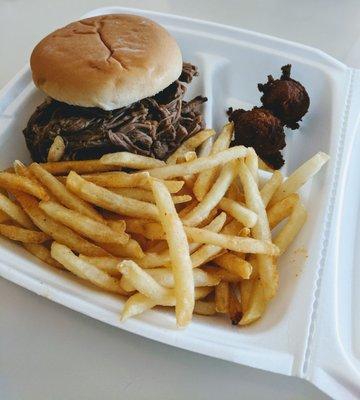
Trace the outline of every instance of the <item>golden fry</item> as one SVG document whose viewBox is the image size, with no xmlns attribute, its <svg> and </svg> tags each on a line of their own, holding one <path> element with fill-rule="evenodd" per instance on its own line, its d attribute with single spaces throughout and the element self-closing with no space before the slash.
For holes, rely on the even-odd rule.
<svg viewBox="0 0 360 400">
<path fill-rule="evenodd" d="M 106 251 L 86 240 L 70 229 L 47 216 L 47 214 L 40 209 L 38 205 L 38 201 L 33 197 L 25 193 L 15 192 L 15 196 L 17 200 L 36 226 L 45 233 L 60 243 L 66 245 L 71 249 L 85 255 L 92 256 L 105 256 L 109 254 Z"/>
<path fill-rule="evenodd" d="M 127 216 L 141 218 L 158 219 L 159 215 L 157 208 L 154 204 L 148 203 L 133 199 L 127 198 L 112 192 L 111 191 L 87 181 L 73 171 L 68 175 L 66 184 L 68 189 L 75 193 L 84 200 L 110 211 L 112 211 Z"/>
<path fill-rule="evenodd" d="M 153 192 L 159 212 L 161 224 L 165 233 L 169 248 L 169 252 L 175 281 L 176 313 L 177 324 L 180 326 L 186 326 L 190 321 L 192 316 L 194 305 L 194 282 L 188 242 L 184 230 L 183 225 L 176 211 L 174 204 L 172 203 L 171 196 L 165 185 L 159 181 L 154 180 L 152 183 Z"/>
<path fill-rule="evenodd" d="M 241 223 L 245 226 L 251 228 L 256 224 L 257 220 L 257 214 L 248 208 L 237 202 L 233 200 L 223 197 L 217 206 L 221 209 Z"/>
<path fill-rule="evenodd" d="M 30 170 L 36 177 L 56 198 L 60 203 L 69 208 L 93 219 L 100 222 L 104 222 L 104 220 L 100 214 L 90 205 L 80 198 L 76 196 L 71 192 L 56 178 L 44 169 L 41 165 L 33 162 L 30 166 Z"/>
<path fill-rule="evenodd" d="M 64 161 L 52 162 L 44 163 L 40 164 L 44 169 L 53 175 L 60 175 L 67 174 L 71 171 L 74 171 L 80 174 L 89 173 L 101 172 L 112 171 L 118 169 L 118 168 L 110 165 L 106 165 L 100 162 L 100 160 L 83 160 L 81 161 Z"/>
<path fill-rule="evenodd" d="M 207 170 L 200 173 L 199 174 L 194 184 L 193 190 L 196 198 L 201 202 L 210 189 L 216 178 L 218 172 L 217 168 L 213 168 Z M 220 152 L 225 150 L 229 147 L 233 134 L 234 127 L 232 122 L 228 124 L 226 124 L 213 145 L 212 150 L 211 148 L 210 156 L 214 155 Z"/>
<path fill-rule="evenodd" d="M 228 313 L 229 309 L 229 283 L 227 282 L 220 282 L 215 288 L 215 308 L 216 312 L 221 313 Z"/>
<path fill-rule="evenodd" d="M 82 235 L 91 239 L 96 242 L 109 243 L 126 244 L 129 240 L 129 236 L 125 233 L 118 233 L 110 228 L 109 226 L 90 218 L 75 211 L 66 208 L 55 202 L 49 201 L 47 202 L 40 202 L 39 206 L 47 215 Z"/>
<path fill-rule="evenodd" d="M 24 248 L 30 253 L 39 259 L 47 264 L 56 268 L 64 269 L 64 267 L 54 259 L 51 256 L 50 250 L 48 250 L 48 248 L 41 244 L 27 243 L 23 243 Z"/>
<path fill-rule="evenodd" d="M 229 317 L 231 321 L 232 325 L 238 325 L 243 316 L 242 311 L 242 307 L 237 296 L 235 292 L 237 288 L 233 285 L 235 284 L 230 284 L 229 291 L 229 300 L 228 309 Z"/>
<path fill-rule="evenodd" d="M 228 188 L 235 177 L 237 172 L 236 168 L 237 166 L 236 162 L 230 162 L 225 165 L 219 175 L 216 181 L 204 198 L 190 213 L 183 218 L 183 224 L 190 226 L 195 226 L 201 223 L 218 204 L 224 196 Z"/>
<path fill-rule="evenodd" d="M 271 233 L 265 208 L 257 185 L 253 178 L 253 177 L 249 170 L 243 161 L 240 161 L 239 175 L 244 191 L 247 206 L 259 216 L 256 224 L 252 229 L 253 236 L 258 239 L 266 241 L 267 243 L 271 243 Z M 272 256 L 277 254 L 268 253 L 267 255 L 258 255 L 258 261 L 259 273 L 266 298 L 269 299 L 275 295 L 278 287 L 278 272 Z"/>
<path fill-rule="evenodd" d="M 270 206 L 272 205 L 300 189 L 310 178 L 316 174 L 329 159 L 328 155 L 322 152 L 319 152 L 310 159 L 303 164 L 292 173 L 281 185 L 275 193 L 271 200 Z"/>
<path fill-rule="evenodd" d="M 207 301 L 197 300 L 195 303 L 194 309 L 194 313 L 200 315 L 204 315 L 208 316 L 216 314 L 216 310 L 215 303 L 214 301 Z"/>
<path fill-rule="evenodd" d="M 238 252 L 260 254 L 265 254 L 273 256 L 279 255 L 279 250 L 276 245 L 275 245 L 269 241 L 264 241 L 256 239 L 244 237 L 221 234 L 212 232 L 205 229 L 190 227 L 184 227 L 188 240 L 197 243 L 211 244 L 226 249 Z"/>
<path fill-rule="evenodd" d="M 26 177 L 6 172 L 0 172 L 0 186 L 7 190 L 12 191 L 17 190 L 31 195 L 42 200 L 48 200 L 49 196 L 43 188 L 30 179 Z"/>
<path fill-rule="evenodd" d="M 260 191 L 261 196 L 265 207 L 268 205 L 273 195 L 277 190 L 279 188 L 283 181 L 283 176 L 280 171 L 276 170 L 271 177 L 263 186 Z"/>
<path fill-rule="evenodd" d="M 146 271 L 141 268 L 134 262 L 130 260 L 124 260 L 118 264 L 118 268 L 122 275 L 126 277 L 132 285 L 134 287 L 141 293 L 150 298 L 156 300 L 169 296 L 173 296 L 173 290 L 164 287 L 157 283 L 155 279 Z"/>
<path fill-rule="evenodd" d="M 33 224 L 27 215 L 23 210 L 23 209 L 7 197 L 1 193 L 0 194 L 0 210 L 5 213 L 5 215 L 8 217 L 3 220 L 9 219 L 9 217 L 13 220 L 22 226 L 29 229 L 31 229 L 35 226 Z"/>
<path fill-rule="evenodd" d="M 148 169 L 160 167 L 164 166 L 165 162 L 154 158 L 127 152 L 119 152 L 115 153 L 111 153 L 105 155 L 100 158 L 100 163 L 108 165 L 113 165 L 118 167 L 122 167 L 136 169 Z"/>
<path fill-rule="evenodd" d="M 252 271 L 252 265 L 248 262 L 244 260 L 236 255 L 231 253 L 227 253 L 217 257 L 213 260 L 216 264 L 225 269 L 237 275 L 242 279 L 249 279 L 251 275 Z"/>
<path fill-rule="evenodd" d="M 247 325 L 254 322 L 260 318 L 263 314 L 265 310 L 266 306 L 266 300 L 262 283 L 258 278 L 253 285 L 251 294 L 248 303 L 247 308 L 240 321 L 240 325 Z"/>
<path fill-rule="evenodd" d="M 280 254 L 283 254 L 293 241 L 305 223 L 306 222 L 307 214 L 305 207 L 299 201 L 294 207 L 292 212 L 286 224 L 283 228 L 274 239 L 274 244 L 276 244 L 280 250 Z"/>
<path fill-rule="evenodd" d="M 42 232 L 30 230 L 23 228 L 15 226 L 10 225 L 0 224 L 0 235 L 4 236 L 12 240 L 27 243 L 42 243 L 49 240 L 49 236 Z"/>
<path fill-rule="evenodd" d="M 51 256 L 71 272 L 75 275 L 83 279 L 85 279 L 97 286 L 108 291 L 124 295 L 128 294 L 120 287 L 120 281 L 104 272 L 93 265 L 78 257 L 67 247 L 59 243 L 53 242 L 51 248 Z"/>
<path fill-rule="evenodd" d="M 200 157 L 195 160 L 186 163 L 164 166 L 166 167 L 155 168 L 148 171 L 151 176 L 154 177 L 164 179 L 169 179 L 186 175 L 193 174 L 225 164 L 233 160 L 238 158 L 245 157 L 247 153 L 247 149 L 242 146 L 236 146 L 218 153 L 216 155 L 205 157 Z"/>
<path fill-rule="evenodd" d="M 176 164 L 177 160 L 189 151 L 193 151 L 209 138 L 215 134 L 215 131 L 212 129 L 204 129 L 193 136 L 189 139 L 182 143 L 182 145 L 167 159 L 166 163 L 170 165 L 172 164 Z"/>
<path fill-rule="evenodd" d="M 274 204 L 271 208 L 269 208 L 267 212 L 270 228 L 271 230 L 275 227 L 284 219 L 288 217 L 299 200 L 299 194 L 294 193 Z"/>
</svg>

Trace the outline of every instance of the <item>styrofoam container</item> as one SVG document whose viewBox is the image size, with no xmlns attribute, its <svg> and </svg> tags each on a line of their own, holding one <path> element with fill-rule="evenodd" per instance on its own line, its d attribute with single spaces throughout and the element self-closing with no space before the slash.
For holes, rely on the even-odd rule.
<svg viewBox="0 0 360 400">
<path fill-rule="evenodd" d="M 260 95 L 255 84 L 265 81 L 267 74 L 278 76 L 282 65 L 291 63 L 293 77 L 305 85 L 310 95 L 311 107 L 298 132 L 288 131 L 284 173 L 290 172 L 321 149 L 331 155 L 330 163 L 301 191 L 310 216 L 302 232 L 280 262 L 280 291 L 269 306 L 264 318 L 250 327 L 240 328 L 231 326 L 225 318 L 195 316 L 191 325 L 184 330 L 175 330 L 174 314 L 156 309 L 122 323 L 118 319 L 124 300 L 86 285 L 67 273 L 49 267 L 27 253 L 20 246 L 0 238 L 0 276 L 54 301 L 104 322 L 155 340 L 196 352 L 270 371 L 305 378 L 333 397 L 340 399 L 360 398 L 360 324 L 358 314 L 360 307 L 360 273 L 356 239 L 359 232 L 360 179 L 358 178 L 360 146 L 358 131 L 360 100 L 360 72 L 350 68 L 322 52 L 312 48 L 256 33 L 212 23 L 152 12 L 116 7 L 98 9 L 88 13 L 86 17 L 101 14 L 125 12 L 143 15 L 160 23 L 174 35 L 182 48 L 184 59 L 190 61 L 199 67 L 201 75 L 191 83 L 188 95 L 203 94 L 209 98 L 204 110 L 208 126 L 218 129 L 226 122 L 225 110 L 230 107 L 259 105 Z M 15 159 L 30 161 L 22 133 L 29 117 L 44 96 L 32 84 L 30 69 L 27 65 L 0 93 L 0 168 L 7 167 Z"/>
</svg>

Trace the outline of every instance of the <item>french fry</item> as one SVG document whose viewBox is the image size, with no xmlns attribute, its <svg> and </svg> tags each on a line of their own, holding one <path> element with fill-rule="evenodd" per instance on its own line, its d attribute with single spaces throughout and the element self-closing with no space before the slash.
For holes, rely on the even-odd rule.
<svg viewBox="0 0 360 400">
<path fill-rule="evenodd" d="M 152 192 L 144 189 L 138 188 L 115 188 L 111 189 L 111 191 L 122 196 L 131 198 L 147 202 L 154 203 L 155 203 L 155 201 Z M 172 198 L 174 204 L 180 204 L 188 202 L 192 200 L 192 197 L 189 195 L 173 195 Z"/>
<path fill-rule="evenodd" d="M 184 227 L 187 236 L 189 241 L 197 243 L 211 244 L 226 249 L 238 252 L 260 254 L 266 254 L 271 256 L 275 256 L 279 255 L 279 250 L 276 245 L 275 245 L 269 241 L 265 241 L 246 237 L 235 236 L 216 233 L 204 229 L 192 227 Z"/>
<path fill-rule="evenodd" d="M 168 250 L 168 242 L 167 244 L 166 240 L 155 240 L 153 241 L 149 241 L 149 245 L 146 250 L 147 252 L 160 253 L 166 250 Z"/>
<path fill-rule="evenodd" d="M 264 171 L 271 172 L 275 172 L 273 168 L 269 167 L 259 156 L 259 169 L 262 169 Z"/>
<path fill-rule="evenodd" d="M 0 224 L 0 235 L 4 236 L 11 240 L 16 241 L 27 243 L 35 243 L 39 244 L 49 240 L 49 236 L 42 232 L 36 231 L 31 230 L 11 225 Z"/>
<path fill-rule="evenodd" d="M 159 212 L 160 217 L 160 221 L 165 232 L 167 241 L 169 246 L 169 250 L 175 282 L 176 311 L 176 317 L 178 326 L 186 326 L 190 321 L 192 316 L 194 305 L 194 282 L 188 242 L 184 230 L 183 225 L 172 202 L 170 193 L 162 182 L 153 180 L 152 185 L 153 192 Z"/>
<path fill-rule="evenodd" d="M 265 310 L 266 306 L 266 299 L 262 283 L 258 278 L 253 285 L 251 294 L 249 299 L 247 308 L 239 324 L 242 326 L 252 323 L 260 318 L 263 314 Z"/>
<path fill-rule="evenodd" d="M 263 186 L 260 191 L 261 196 L 265 207 L 266 208 L 270 201 L 273 195 L 277 190 L 279 188 L 283 181 L 283 176 L 280 171 L 276 170 L 271 177 Z"/>
<path fill-rule="evenodd" d="M 241 304 L 238 299 L 235 292 L 236 288 L 235 288 L 234 284 L 230 284 L 229 290 L 228 311 L 229 315 L 232 325 L 238 325 L 243 316 L 242 312 L 242 308 Z"/>
<path fill-rule="evenodd" d="M 235 219 L 225 225 L 221 233 L 229 235 L 241 236 L 246 237 L 250 236 L 250 229 L 245 227 L 243 227 L 242 223 L 241 223 Z"/>
<path fill-rule="evenodd" d="M 194 309 L 194 313 L 200 315 L 204 315 L 208 316 L 216 314 L 216 310 L 215 303 L 214 301 L 207 301 L 197 300 L 195 303 Z"/>
<path fill-rule="evenodd" d="M 274 244 L 276 244 L 280 250 L 280 254 L 283 254 L 293 241 L 306 221 L 307 213 L 305 208 L 299 201 L 294 207 L 292 212 L 286 224 L 283 228 L 274 239 Z"/>
<path fill-rule="evenodd" d="M 104 222 L 104 220 L 100 214 L 90 205 L 75 195 L 71 192 L 60 182 L 52 175 L 43 168 L 40 164 L 36 163 L 32 163 L 30 166 L 30 170 L 36 177 L 56 198 L 60 203 L 69 208 L 93 219 L 100 222 Z"/>
<path fill-rule="evenodd" d="M 203 199 L 210 189 L 216 178 L 217 172 L 217 167 L 201 172 L 198 176 L 194 184 L 193 190 L 196 198 L 200 201 Z M 233 134 L 234 127 L 232 122 L 228 124 L 226 124 L 213 145 L 210 155 L 210 157 L 220 152 L 225 150 L 229 147 Z"/>
<path fill-rule="evenodd" d="M 182 327 L 189 323 L 193 313 L 204 315 L 227 314 L 234 325 L 248 325 L 262 317 L 268 302 L 276 293 L 278 285 L 277 257 L 285 252 L 305 223 L 307 213 L 296 191 L 326 163 L 328 156 L 320 152 L 301 166 L 285 182 L 281 173 L 270 169 L 257 155 L 253 149 L 240 146 L 229 148 L 234 129 L 232 123 L 226 125 L 213 145 L 207 140 L 216 133 L 212 130 L 202 130 L 182 144 L 166 162 L 139 155 L 123 152 L 104 155 L 100 160 L 35 163 L 28 167 L 16 159 L 13 167 L 0 173 L 0 234 L 21 243 L 25 249 L 49 265 L 70 270 L 74 274 L 106 290 L 128 296 L 122 314 L 124 320 L 157 306 L 175 307 L 177 326 Z M 49 160 L 56 160 L 63 156 L 64 140 L 58 136 L 49 151 Z M 259 168 L 273 173 L 259 189 Z M 287 219 L 272 242 L 271 232 L 283 219 Z M 52 250 L 39 243 L 46 240 L 52 240 Z M 131 173 L 120 171 L 122 167 L 141 170 Z M 199 158 L 195 150 L 207 142 L 207 147 L 202 146 Z"/>
<path fill-rule="evenodd" d="M 212 129 L 204 129 L 193 136 L 189 139 L 182 143 L 182 145 L 167 159 L 166 163 L 170 165 L 172 164 L 176 164 L 176 161 L 189 151 L 193 151 L 209 138 L 215 134 L 215 131 Z"/>
<path fill-rule="evenodd" d="M 275 172 L 274 169 L 269 166 L 268 166 L 260 157 L 258 161 L 259 169 L 269 172 Z"/>
<path fill-rule="evenodd" d="M 171 263 L 169 251 L 167 250 L 163 250 L 165 251 L 159 253 L 153 252 L 149 252 L 145 253 L 144 257 L 137 261 L 141 267 L 146 269 L 149 268 L 153 268 L 165 266 L 170 264 Z"/>
<path fill-rule="evenodd" d="M 156 250 L 152 248 L 151 252 L 147 252 L 141 260 L 135 260 L 142 268 L 153 268 L 158 267 L 165 266 L 170 264 L 170 255 L 168 249 L 158 253 L 154 251 Z M 223 213 L 218 216 L 206 226 L 206 229 L 215 232 L 219 232 L 222 228 L 225 222 L 227 214 Z M 210 257 L 206 249 L 199 254 L 195 255 L 191 255 L 192 264 L 194 268 L 204 262 Z M 197 249 L 201 247 L 201 245 L 192 243 L 189 247 L 190 253 L 196 252 Z M 217 248 L 215 255 L 222 251 L 222 248 Z"/>
<path fill-rule="evenodd" d="M 149 179 L 149 173 L 145 171 L 135 172 L 137 173 L 113 172 L 108 172 L 99 174 L 83 175 L 81 176 L 88 181 L 103 187 L 116 188 L 135 188 L 133 187 L 141 188 L 147 190 L 151 190 L 151 187 Z M 176 180 L 165 180 L 164 183 L 168 189 L 172 193 L 177 193 L 184 186 L 184 181 Z"/>
<path fill-rule="evenodd" d="M 126 228 L 126 232 L 131 233 L 136 233 L 145 236 L 145 226 L 146 222 L 152 222 L 149 220 L 146 221 L 146 220 L 134 218 L 127 218 L 125 221 Z"/>
<path fill-rule="evenodd" d="M 236 180 L 234 180 L 229 187 L 229 188 L 226 193 L 225 196 L 230 199 L 238 202 L 242 194 Z"/>
<path fill-rule="evenodd" d="M 67 246 L 71 249 L 85 255 L 94 256 L 105 256 L 109 254 L 106 251 L 99 247 L 89 242 L 70 229 L 47 216 L 47 214 L 40 209 L 38 205 L 38 201 L 33 197 L 27 194 L 19 192 L 14 192 L 16 199 L 33 222 L 38 228 L 58 242 Z"/>
<path fill-rule="evenodd" d="M 190 226 L 195 226 L 201 223 L 218 204 L 221 200 L 225 194 L 232 181 L 233 181 L 237 171 L 237 166 L 236 162 L 227 163 L 221 171 L 216 181 L 209 191 L 203 199 L 188 215 L 183 218 L 183 224 Z"/>
<path fill-rule="evenodd" d="M 192 251 L 191 257 L 192 267 L 195 268 L 201 265 L 210 260 L 216 256 L 224 250 L 220 247 L 211 245 L 205 245 L 201 246 L 193 252 Z M 205 227 L 207 230 L 218 233 L 223 227 L 225 223 L 226 219 L 226 213 L 222 213 L 214 219 L 209 225 Z"/>
<path fill-rule="evenodd" d="M 281 200 L 268 209 L 267 213 L 270 227 L 271 230 L 278 225 L 282 220 L 288 217 L 299 200 L 299 195 L 296 193 L 292 193 L 292 194 Z"/>
<path fill-rule="evenodd" d="M 198 202 L 195 200 L 194 200 L 188 204 L 178 212 L 178 214 L 181 219 L 197 206 Z"/>
<path fill-rule="evenodd" d="M 134 262 L 130 260 L 124 260 L 118 264 L 118 268 L 122 275 L 127 278 L 133 286 L 141 293 L 150 298 L 156 300 L 169 296 L 173 296 L 173 290 L 166 288 L 162 286 L 153 279 L 151 275 L 141 268 Z"/>
<path fill-rule="evenodd" d="M 221 313 L 228 313 L 229 309 L 229 283 L 227 282 L 220 282 L 215 288 L 215 308 L 216 312 Z"/>
<path fill-rule="evenodd" d="M 164 240 L 166 237 L 161 224 L 154 222 L 146 222 L 142 223 L 141 221 L 137 220 L 132 222 L 129 222 L 129 226 L 130 232 L 134 232 L 138 233 L 151 240 Z M 215 232 L 219 232 L 226 220 L 226 215 L 227 214 L 223 213 L 218 216 L 214 218 L 213 214 L 209 220 L 210 221 L 203 221 L 207 223 L 204 228 Z M 221 228 L 217 227 L 221 226 Z"/>
<path fill-rule="evenodd" d="M 241 204 L 235 201 L 225 197 L 223 197 L 218 204 L 219 208 L 221 209 L 243 224 L 245 226 L 251 228 L 256 224 L 257 220 L 257 214 Z"/>
<path fill-rule="evenodd" d="M 26 177 L 6 172 L 0 172 L 0 187 L 4 188 L 7 190 L 11 191 L 15 190 L 23 192 L 31 195 L 42 200 L 48 200 L 49 196 L 43 188 L 30 179 Z"/>
<path fill-rule="evenodd" d="M 49 162 L 40 164 L 44 169 L 53 175 L 60 175 L 67 174 L 71 171 L 74 171 L 80 174 L 102 172 L 113 171 L 119 168 L 101 163 L 100 160 L 83 160 L 81 161 L 67 161 Z"/>
<path fill-rule="evenodd" d="M 247 280 L 241 280 L 238 284 L 239 289 L 240 293 L 241 301 L 242 313 L 245 314 L 245 313 L 248 309 L 249 305 L 249 301 L 252 291 L 255 280 L 253 279 L 249 279 Z"/>
<path fill-rule="evenodd" d="M 203 228 L 208 229 L 207 227 L 215 218 L 218 214 L 218 210 L 219 209 L 215 208 L 211 210 L 209 214 L 198 226 L 199 228 Z M 227 217 L 226 215 L 225 213 L 225 217 Z M 226 221 L 226 218 L 225 219 Z"/>
<path fill-rule="evenodd" d="M 169 179 L 186 175 L 193 174 L 225 164 L 235 159 L 245 157 L 247 153 L 247 148 L 243 146 L 235 146 L 233 147 L 218 153 L 216 155 L 205 157 L 200 157 L 195 160 L 185 163 L 173 165 L 168 165 L 164 167 L 156 168 L 149 170 L 149 174 L 153 177 L 164 179 Z"/>
<path fill-rule="evenodd" d="M 29 179 L 34 181 L 36 184 L 40 184 L 36 177 L 35 176 L 25 164 L 18 160 L 15 160 L 13 164 L 15 173 L 20 176 L 23 176 L 29 178 Z"/>
<path fill-rule="evenodd" d="M 137 293 L 128 298 L 126 302 L 123 310 L 121 319 L 124 321 L 129 318 L 140 314 L 158 305 L 163 306 L 175 306 L 176 302 L 175 295 L 168 296 L 163 298 L 156 301 L 151 299 L 140 293 Z M 200 287 L 195 289 L 195 299 L 200 299 L 205 297 L 212 291 L 212 287 Z"/>
<path fill-rule="evenodd" d="M 41 244 L 27 243 L 23 243 L 24 248 L 30 253 L 39 259 L 47 264 L 56 268 L 63 269 L 64 269 L 64 267 L 54 259 L 51 256 L 51 254 L 48 248 Z"/>
<path fill-rule="evenodd" d="M 31 229 L 35 226 L 33 224 L 27 215 L 23 210 L 23 209 L 7 197 L 1 193 L 0 194 L 0 210 L 4 212 L 6 216 L 13 220 L 19 224 L 23 227 L 30 229 Z M 4 222 L 6 219 L 5 217 Z"/>
<path fill-rule="evenodd" d="M 169 252 L 163 253 L 147 253 L 141 258 L 133 258 L 133 261 L 141 267 L 146 269 L 151 268 L 155 268 L 160 267 L 166 265 L 170 263 L 170 257 Z M 81 254 L 81 258 L 95 265 L 99 268 L 110 273 L 118 272 L 117 265 L 125 258 L 115 257 L 88 257 Z"/>
<path fill-rule="evenodd" d="M 109 253 L 114 256 L 119 257 L 125 257 L 137 259 L 142 259 L 144 256 L 143 250 L 137 241 L 131 238 L 130 238 L 128 242 L 124 245 L 108 243 L 101 243 L 101 246 L 107 254 L 104 255 L 109 255 Z"/>
<path fill-rule="evenodd" d="M 149 176 L 148 172 L 144 172 L 142 171 L 134 173 L 129 173 L 118 171 L 114 172 L 108 172 L 96 174 L 85 174 L 81 176 L 88 181 L 100 186 L 114 188 L 130 188 L 135 187 L 146 188 L 150 189 L 149 180 L 148 182 Z"/>
<path fill-rule="evenodd" d="M 195 151 L 189 151 L 184 154 L 184 161 L 187 162 L 195 160 L 197 157 L 197 155 Z"/>
<path fill-rule="evenodd" d="M 129 240 L 129 236 L 125 233 L 119 233 L 113 230 L 107 225 L 92 219 L 75 211 L 69 209 L 55 202 L 49 201 L 47 202 L 40 202 L 39 207 L 50 217 L 68 227 L 74 231 L 97 242 L 106 243 L 126 244 Z"/>
<path fill-rule="evenodd" d="M 70 172 L 68 176 L 66 185 L 68 189 L 75 193 L 84 200 L 110 211 L 112 211 L 127 216 L 141 218 L 158 219 L 159 215 L 157 208 L 154 204 L 148 203 L 133 199 L 130 199 L 114 193 L 104 188 L 87 181 L 74 172 Z"/>
<path fill-rule="evenodd" d="M 220 246 L 210 244 L 206 244 L 201 246 L 198 250 L 191 254 L 191 258 L 193 267 L 194 268 L 198 267 L 205 263 L 206 263 L 227 252 Z M 243 229 L 239 229 L 238 225 L 239 223 L 235 220 L 223 227 L 224 222 L 225 224 L 225 220 L 223 218 L 221 228 L 212 230 L 212 231 L 217 232 L 221 229 L 221 233 L 226 234 L 232 234 L 230 235 L 236 234 L 243 237 Z M 221 213 L 217 218 L 225 215 L 225 213 Z M 240 257 L 240 253 L 236 253 L 237 256 Z M 209 229 L 206 226 L 205 229 Z M 189 244 L 193 246 L 193 243 Z M 226 280 L 225 278 L 221 280 Z"/>
<path fill-rule="evenodd" d="M 121 234 L 125 233 L 126 229 L 126 224 L 125 220 L 109 220 L 109 219 L 105 221 L 109 227 L 116 232 Z"/>
<path fill-rule="evenodd" d="M 112 153 L 104 155 L 100 158 L 100 162 L 103 164 L 135 169 L 148 169 L 160 167 L 164 166 L 165 162 L 154 158 L 127 152 L 118 152 L 116 153 Z"/>
<path fill-rule="evenodd" d="M 118 275 L 119 271 L 117 267 L 118 265 L 122 260 L 123 259 L 107 256 L 109 257 L 91 257 L 81 254 L 80 253 L 79 258 L 85 260 L 85 261 L 94 265 L 98 268 L 105 272 L 106 272 L 111 275 Z"/>
<path fill-rule="evenodd" d="M 313 176 L 314 176 L 329 159 L 328 155 L 322 152 L 319 152 L 310 159 L 303 164 L 292 173 L 280 186 L 273 196 L 271 200 L 270 205 L 272 205 L 286 197 L 295 192 L 309 180 Z"/>
<path fill-rule="evenodd" d="M 198 250 L 191 254 L 192 268 L 196 268 L 212 260 L 221 254 L 223 254 L 226 252 L 221 247 L 207 244 L 209 245 L 207 245 L 201 246 Z"/>
<path fill-rule="evenodd" d="M 252 148 L 248 148 L 248 153 L 245 159 L 245 163 L 253 177 L 257 185 L 258 185 L 259 181 L 258 170 L 258 157 L 254 149 Z"/>
<path fill-rule="evenodd" d="M 165 287 L 170 288 L 174 288 L 174 276 L 171 270 L 166 268 L 156 268 L 154 269 L 147 269 L 146 272 L 156 280 L 160 284 Z M 196 287 L 215 286 L 221 281 L 217 276 L 209 274 L 201 269 L 193 269 L 194 285 Z"/>
<path fill-rule="evenodd" d="M 236 255 L 231 253 L 227 253 L 217 257 L 213 260 L 216 264 L 225 269 L 237 275 L 242 279 L 249 279 L 251 275 L 252 271 L 252 265 L 248 262 L 244 260 Z"/>
<path fill-rule="evenodd" d="M 171 270 L 166 268 L 156 268 L 154 269 L 146 269 L 146 273 L 147 273 L 158 283 L 163 286 L 167 288 L 174 288 L 174 276 Z M 219 284 L 220 280 L 216 275 L 208 273 L 200 269 L 193 269 L 194 286 L 197 287 L 215 286 Z M 124 280 L 125 276 L 121 280 L 121 284 L 124 290 L 130 292 L 135 290 L 135 288 L 128 279 Z"/>
<path fill-rule="evenodd" d="M 10 219 L 9 215 L 5 213 L 5 212 L 0 209 L 0 223 L 2 223 L 10 220 Z"/>
<path fill-rule="evenodd" d="M 233 283 L 240 282 L 241 278 L 237 275 L 234 274 L 227 270 L 211 265 L 205 265 L 207 266 L 202 266 L 201 269 L 212 275 L 217 277 L 220 281 L 223 281 Z M 247 281 L 249 280 L 245 280 L 243 281 Z"/>
<path fill-rule="evenodd" d="M 82 259 L 78 258 L 68 247 L 53 241 L 51 248 L 51 256 L 76 276 L 89 281 L 95 285 L 105 290 L 123 295 L 128 294 L 120 287 L 120 281 Z"/>
<path fill-rule="evenodd" d="M 253 236 L 260 240 L 264 240 L 271 243 L 271 234 L 265 208 L 257 185 L 253 178 L 253 177 L 249 170 L 243 161 L 240 161 L 239 175 L 244 191 L 247 206 L 259 216 L 256 224 L 252 229 Z M 276 266 L 272 257 L 269 256 L 276 255 L 276 254 L 261 255 L 258 255 L 258 262 L 259 272 L 266 299 L 271 299 L 276 293 L 278 285 L 278 274 Z"/>
</svg>

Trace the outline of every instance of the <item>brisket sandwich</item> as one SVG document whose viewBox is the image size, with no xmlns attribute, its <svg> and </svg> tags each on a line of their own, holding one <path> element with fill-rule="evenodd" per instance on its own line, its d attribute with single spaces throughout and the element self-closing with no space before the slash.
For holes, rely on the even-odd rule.
<svg viewBox="0 0 360 400">
<path fill-rule="evenodd" d="M 48 35 L 35 48 L 30 59 L 34 83 L 49 97 L 35 110 L 24 131 L 27 146 L 34 161 L 38 162 L 97 158 L 106 153 L 124 150 L 165 160 L 185 139 L 205 127 L 201 112 L 201 104 L 207 100 L 200 95 L 189 101 L 183 99 L 187 85 L 197 73 L 197 68 L 189 63 L 183 63 L 181 52 L 175 40 L 163 27 L 144 17 L 126 14 L 115 14 L 90 18 L 72 23 Z"/>
</svg>

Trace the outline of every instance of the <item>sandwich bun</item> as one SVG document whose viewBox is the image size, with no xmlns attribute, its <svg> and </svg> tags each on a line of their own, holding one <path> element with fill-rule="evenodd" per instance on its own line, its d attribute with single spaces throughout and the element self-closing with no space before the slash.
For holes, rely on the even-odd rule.
<svg viewBox="0 0 360 400">
<path fill-rule="evenodd" d="M 107 110 L 123 107 L 142 99 L 154 95 L 167 87 L 180 76 L 182 69 L 182 56 L 176 41 L 163 27 L 144 17 L 127 14 L 112 14 L 89 18 L 72 23 L 48 35 L 33 50 L 30 62 L 35 85 L 51 98 L 68 104 L 86 107 L 97 107 Z"/>
</svg>

